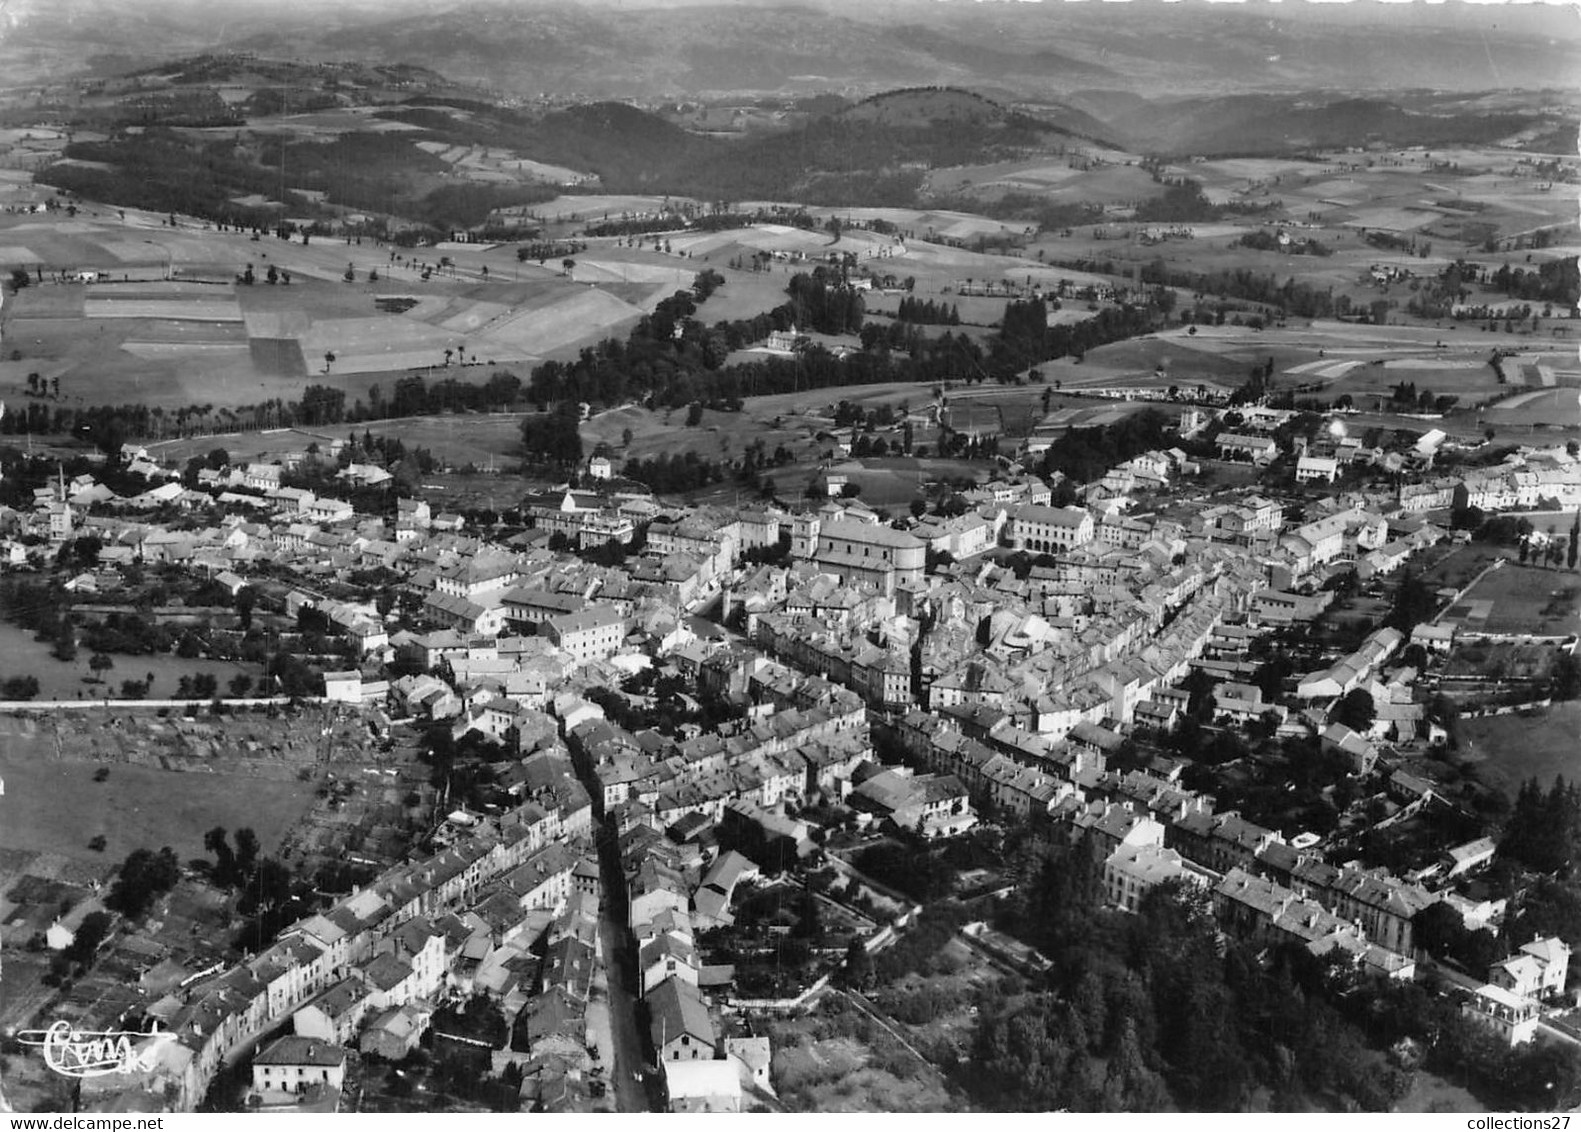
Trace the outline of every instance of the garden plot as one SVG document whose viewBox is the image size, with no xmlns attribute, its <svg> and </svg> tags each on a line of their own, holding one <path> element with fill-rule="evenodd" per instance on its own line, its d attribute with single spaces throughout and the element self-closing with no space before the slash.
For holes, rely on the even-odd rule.
<svg viewBox="0 0 1581 1132">
<path fill-rule="evenodd" d="M 84 317 L 104 319 L 150 319 L 237 322 L 243 322 L 241 311 L 234 300 L 167 299 L 122 299 L 90 297 L 84 301 Z"/>
</svg>

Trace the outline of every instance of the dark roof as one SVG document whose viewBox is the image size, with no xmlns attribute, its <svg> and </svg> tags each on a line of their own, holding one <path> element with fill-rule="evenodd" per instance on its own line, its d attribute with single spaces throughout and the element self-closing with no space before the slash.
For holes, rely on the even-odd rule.
<svg viewBox="0 0 1581 1132">
<path fill-rule="evenodd" d="M 696 989 L 673 977 L 661 983 L 648 994 L 647 999 L 650 1015 L 650 1030 L 655 1047 L 659 1048 L 685 1033 L 711 1047 L 717 1044 L 717 1034 L 706 1007 Z"/>
<path fill-rule="evenodd" d="M 346 1059 L 346 1051 L 342 1047 L 328 1044 L 318 1039 L 291 1035 L 280 1038 L 254 1058 L 254 1065 L 301 1065 L 331 1067 L 342 1065 Z"/>
</svg>

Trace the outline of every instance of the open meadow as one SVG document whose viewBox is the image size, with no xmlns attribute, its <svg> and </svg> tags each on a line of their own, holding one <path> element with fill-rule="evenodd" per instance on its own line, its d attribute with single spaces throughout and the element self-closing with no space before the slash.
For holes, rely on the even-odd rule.
<svg viewBox="0 0 1581 1132">
<path fill-rule="evenodd" d="M 58 854 L 111 867 L 135 849 L 171 846 L 182 860 L 204 855 L 203 833 L 217 824 L 233 829 L 248 825 L 257 832 L 264 852 L 274 852 L 287 829 L 314 806 L 314 786 L 310 783 L 242 777 L 222 772 L 206 774 L 97 762 L 83 754 L 55 753 L 53 733 L 26 718 L 0 716 L 0 776 L 6 784 L 5 819 L 0 824 L 0 848 Z M 107 841 L 102 852 L 89 849 L 88 842 L 101 834 Z M 97 770 L 110 770 L 104 781 L 94 781 Z"/>
<path fill-rule="evenodd" d="M 1571 571 L 1510 562 L 1483 575 L 1446 616 L 1446 620 L 1458 621 L 1465 629 L 1495 634 L 1521 634 L 1552 637 L 1581 633 L 1581 576 Z M 1566 527 L 1560 524 L 1559 533 L 1562 538 Z"/>
<path fill-rule="evenodd" d="M 1523 782 L 1534 776 L 1545 788 L 1559 775 L 1574 783 L 1581 774 L 1581 702 L 1567 702 L 1534 711 L 1460 721 L 1460 757 L 1475 764 L 1479 779 L 1503 791 L 1512 801 Z"/>
<path fill-rule="evenodd" d="M 233 677 L 243 674 L 259 681 L 263 672 L 262 665 L 199 658 L 185 659 L 172 655 L 112 656 L 114 666 L 105 671 L 103 683 L 96 678 L 88 663 L 91 654 L 80 648 L 75 659 L 67 663 L 53 658 L 51 644 L 34 640 L 33 635 L 10 622 L 0 621 L 0 679 L 29 674 L 40 682 L 39 700 L 91 700 L 114 694 L 122 681 L 130 679 L 141 681 L 153 674 L 151 698 L 174 698 L 181 677 L 202 674 L 214 675 L 222 691 Z"/>
</svg>

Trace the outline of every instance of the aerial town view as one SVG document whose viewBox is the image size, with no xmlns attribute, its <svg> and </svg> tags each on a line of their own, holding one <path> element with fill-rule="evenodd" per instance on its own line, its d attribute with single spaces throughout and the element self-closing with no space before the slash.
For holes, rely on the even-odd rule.
<svg viewBox="0 0 1581 1132">
<path fill-rule="evenodd" d="M 16 0 L 0 4 L 0 1113 L 1509 1113 L 1581 1109 L 1581 530 L 1580 24 L 1571 6 L 775 0 Z"/>
</svg>

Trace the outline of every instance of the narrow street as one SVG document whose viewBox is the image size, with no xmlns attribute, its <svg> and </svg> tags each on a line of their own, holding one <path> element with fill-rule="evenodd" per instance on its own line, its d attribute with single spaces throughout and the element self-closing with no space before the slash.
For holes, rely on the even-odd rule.
<svg viewBox="0 0 1581 1132">
<path fill-rule="evenodd" d="M 615 919 L 610 912 L 611 901 L 607 899 L 599 926 L 599 941 L 604 966 L 608 976 L 608 1007 L 611 1048 L 600 1050 L 602 1063 L 608 1066 L 607 1074 L 616 1102 L 616 1110 L 622 1112 L 645 1112 L 651 1110 L 650 1098 L 643 1082 L 633 1075 L 642 1071 L 644 1063 L 642 1042 L 636 1019 L 636 998 L 628 978 L 632 965 L 630 961 L 630 938 L 624 923 Z"/>
<path fill-rule="evenodd" d="M 599 1050 L 599 1063 L 604 1067 L 614 1109 L 620 1112 L 663 1111 L 662 1097 L 658 1096 L 657 1084 L 645 1070 L 645 1044 L 638 1022 L 637 980 L 633 938 L 628 927 L 628 901 L 619 855 L 619 840 L 608 825 L 598 824 L 594 832 L 601 876 L 602 896 L 598 929 L 598 944 L 606 992 L 602 1033 L 606 1038 Z M 595 779 L 589 790 L 598 788 Z"/>
</svg>

